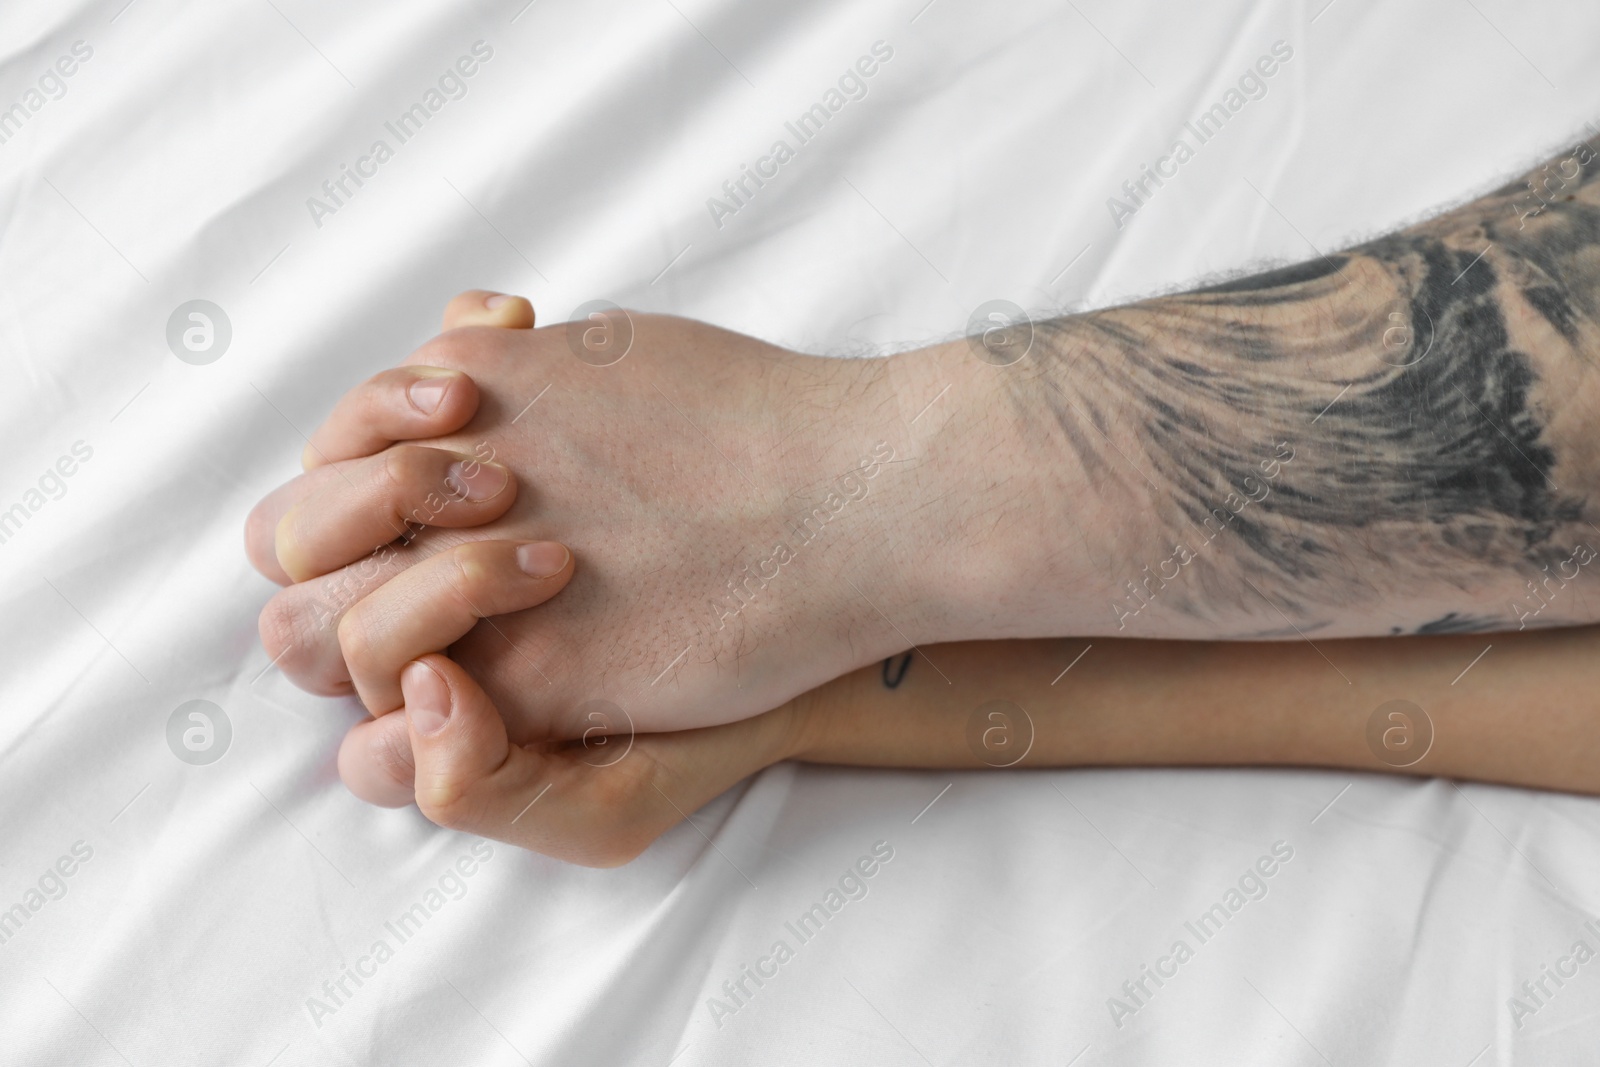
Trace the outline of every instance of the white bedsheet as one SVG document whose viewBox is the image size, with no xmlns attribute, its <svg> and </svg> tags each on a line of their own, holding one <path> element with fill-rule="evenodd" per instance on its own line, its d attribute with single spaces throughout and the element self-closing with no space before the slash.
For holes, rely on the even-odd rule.
<svg viewBox="0 0 1600 1067">
<path fill-rule="evenodd" d="M 1035 308 L 1105 303 L 1265 260 L 1296 260 L 1482 191 L 1600 117 L 1600 8 L 1575 0 L 1049 3 L 650 0 L 318 3 L 307 0 L 10 0 L 0 8 L 0 109 L 23 105 L 0 149 L 0 508 L 27 512 L 0 546 L 0 909 L 21 903 L 29 918 L 0 947 L 0 1062 L 7 1065 L 652 1064 L 1547 1064 L 1592 1062 L 1600 1028 L 1600 962 L 1586 962 L 1532 1013 L 1516 1018 L 1506 1002 L 1582 940 L 1600 949 L 1600 803 L 1482 786 L 1309 772 L 883 773 L 779 766 L 728 793 L 622 871 L 576 870 L 453 833 L 352 800 L 337 781 L 331 757 L 357 706 L 303 695 L 266 663 L 254 620 L 271 587 L 246 566 L 239 534 L 249 505 L 295 470 L 302 439 L 341 391 L 430 336 L 445 298 L 471 285 L 529 293 L 549 322 L 591 298 L 699 317 L 808 350 L 848 352 L 954 334 L 993 296 Z M 1279 40 L 1293 51 L 1265 87 L 1118 228 L 1106 203 Z M 878 41 L 893 52 L 852 100 L 732 214 L 707 205 Z M 166 743 L 173 709 L 197 698 L 223 707 L 233 735 L 220 761 L 188 765 Z M 168 317 L 195 298 L 223 308 L 233 335 L 220 359 L 192 366 L 168 350 Z M 478 42 L 492 54 L 404 145 L 384 130 Z M 810 941 L 787 928 L 877 844 L 893 855 Z M 1204 944 L 1186 929 L 1278 845 L 1267 889 Z M 394 153 L 330 214 L 307 204 L 381 138 Z M 708 1004 L 782 938 L 795 953 L 728 1015 Z M 1108 1004 L 1182 938 L 1194 955 L 1120 1019 Z M 388 926 L 433 889 L 442 905 L 404 943 Z M 324 987 L 358 964 L 370 974 L 337 1005 Z M 1532 730 L 1543 708 L 1508 706 Z"/>
</svg>

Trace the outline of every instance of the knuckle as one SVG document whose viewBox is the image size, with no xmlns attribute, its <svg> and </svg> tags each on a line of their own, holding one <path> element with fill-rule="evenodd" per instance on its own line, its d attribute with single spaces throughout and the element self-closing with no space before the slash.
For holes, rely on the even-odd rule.
<svg viewBox="0 0 1600 1067">
<path fill-rule="evenodd" d="M 441 566 L 445 568 L 443 580 L 456 594 L 472 604 L 477 604 L 496 591 L 501 583 L 496 576 L 499 570 L 497 549 L 493 543 L 484 541 L 468 541 L 457 545 L 442 554 Z"/>
<path fill-rule="evenodd" d="M 321 694 L 332 695 L 349 691 L 348 680 L 342 670 L 343 660 L 325 654 L 335 613 L 333 606 L 305 593 L 301 586 L 293 586 L 276 594 L 263 609 L 258 619 L 258 631 L 266 653 L 285 675 L 302 688 Z"/>
<path fill-rule="evenodd" d="M 353 669 L 368 665 L 372 657 L 374 642 L 370 629 L 366 621 L 362 603 L 358 603 L 347 611 L 337 623 L 337 638 L 341 653 L 346 663 Z"/>
<path fill-rule="evenodd" d="M 446 829 L 467 830 L 477 825 L 480 805 L 474 798 L 467 784 L 446 776 L 434 775 L 425 780 L 418 776 L 414 789 L 415 800 L 419 811 L 430 821 Z"/>
<path fill-rule="evenodd" d="M 287 652 L 286 661 L 293 661 L 298 650 L 310 649 L 322 631 L 328 629 L 333 621 L 334 611 L 331 606 L 308 594 L 299 586 L 292 586 L 273 595 L 260 614 L 258 627 L 263 644 L 270 655 L 276 657 Z"/>
<path fill-rule="evenodd" d="M 271 598 L 262 610 L 258 619 L 258 629 L 261 641 L 268 656 L 275 660 L 282 656 L 299 643 L 299 624 L 296 613 L 285 596 L 279 594 Z"/>
<path fill-rule="evenodd" d="M 346 396 L 366 407 L 375 399 L 381 397 L 398 386 L 403 387 L 409 376 L 403 368 L 391 367 L 373 375 Z"/>
<path fill-rule="evenodd" d="M 422 485 L 426 483 L 430 473 L 437 466 L 438 450 L 412 444 L 396 444 L 385 450 L 382 461 L 374 471 L 374 481 L 378 489 L 391 498 L 396 500 L 408 498 Z"/>
</svg>

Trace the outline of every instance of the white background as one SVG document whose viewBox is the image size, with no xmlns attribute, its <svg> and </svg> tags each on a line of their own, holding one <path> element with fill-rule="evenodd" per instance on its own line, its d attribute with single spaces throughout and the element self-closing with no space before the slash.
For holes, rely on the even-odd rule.
<svg viewBox="0 0 1600 1067">
<path fill-rule="evenodd" d="M 1585 1062 L 1600 1037 L 1600 960 L 1589 964 L 1518 1029 L 1505 1001 L 1567 951 L 1598 908 L 1600 806 L 1591 800 L 1475 786 L 1308 772 L 885 773 L 778 766 L 716 801 L 623 871 L 577 870 L 502 846 L 428 926 L 319 1029 L 305 1007 L 472 843 L 417 816 L 362 806 L 337 783 L 332 753 L 358 707 L 299 693 L 265 661 L 254 620 L 272 588 L 245 564 L 240 525 L 253 501 L 295 471 L 300 446 L 340 392 L 429 337 L 448 295 L 473 286 L 527 293 L 550 322 L 590 298 L 698 317 L 813 352 L 858 353 L 958 334 L 977 304 L 1001 296 L 1035 310 L 1104 304 L 1268 261 L 1299 260 L 1471 197 L 1561 147 L 1600 112 L 1600 9 L 1579 0 L 1185 4 L 643 0 L 359 3 L 9 0 L 0 10 L 0 110 L 81 40 L 94 55 L 0 152 L 0 510 L 18 502 L 77 440 L 94 455 L 0 552 L 0 906 L 10 906 L 77 840 L 94 855 L 0 952 L 0 1064 L 483 1064 L 1487 1064 Z M 896 858 L 743 1009 L 717 1026 L 704 1002 L 879 839 Z M 1119 231 L 1104 202 L 1280 38 L 1295 58 Z M 879 39 L 895 56 L 790 165 L 720 229 L 704 204 Z M 1278 840 L 1295 849 L 1263 900 L 1250 904 L 1136 1015 L 1114 1026 L 1106 1003 Z M 494 59 L 337 214 L 314 224 L 305 202 L 479 39 Z M 232 347 L 210 366 L 181 363 L 164 342 L 172 309 L 196 297 L 217 302 L 233 322 Z M 220 762 L 190 767 L 166 747 L 167 716 L 196 697 L 224 707 L 235 734 Z M 1506 706 L 1532 730 L 1546 708 Z"/>
</svg>

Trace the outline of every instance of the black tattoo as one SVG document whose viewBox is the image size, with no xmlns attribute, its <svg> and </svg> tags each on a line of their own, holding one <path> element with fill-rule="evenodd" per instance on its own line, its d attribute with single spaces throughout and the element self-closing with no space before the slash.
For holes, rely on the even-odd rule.
<svg viewBox="0 0 1600 1067">
<path fill-rule="evenodd" d="M 1504 620 L 1498 617 L 1489 617 L 1451 611 L 1445 615 L 1418 626 L 1412 632 L 1418 635 L 1478 633 L 1495 631 L 1504 628 Z"/>
<path fill-rule="evenodd" d="M 908 671 L 913 656 L 913 652 L 905 652 L 900 658 L 896 666 L 896 657 L 889 657 L 882 662 L 881 669 L 883 685 L 890 690 L 896 689 L 904 679 Z"/>
<path fill-rule="evenodd" d="M 1066 442 L 1103 495 L 1129 505 L 1130 521 L 1158 531 L 1115 581 L 1119 621 L 1154 602 L 1240 637 L 1265 625 L 1372 632 L 1372 621 L 1407 632 L 1444 633 L 1516 626 L 1509 604 L 1524 582 L 1572 555 L 1578 542 L 1600 544 L 1591 489 L 1600 483 L 1600 447 L 1590 437 L 1600 380 L 1600 143 L 1581 144 L 1527 179 L 1426 223 L 1317 260 L 1176 295 L 1045 323 L 1039 370 L 1017 378 L 1019 404 L 1043 396 Z M 1206 561 L 1173 574 L 1144 564 L 1174 559 L 1174 546 Z M 1287 444 L 1295 459 L 1269 471 L 1263 460 Z M 1440 602 L 1467 605 L 1440 618 Z M 1205 548 L 1222 528 L 1237 535 Z"/>
</svg>

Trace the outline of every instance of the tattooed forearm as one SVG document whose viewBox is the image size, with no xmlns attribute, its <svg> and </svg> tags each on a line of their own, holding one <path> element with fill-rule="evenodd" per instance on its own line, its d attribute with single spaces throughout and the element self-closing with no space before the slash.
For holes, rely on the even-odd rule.
<svg viewBox="0 0 1600 1067">
<path fill-rule="evenodd" d="M 1600 241 L 1599 140 L 1578 144 L 1533 174 L 1424 224 L 1310 262 L 1195 291 L 1053 321 L 1036 372 L 1016 378 L 1019 404 L 1044 403 L 1102 499 L 1112 503 L 1142 535 L 1113 579 L 1108 628 L 1130 632 L 1158 617 L 1164 633 L 1187 618 L 1200 634 L 1447 632 L 1591 620 L 1600 616 L 1582 561 L 1600 547 L 1594 492 L 1600 480 Z"/>
</svg>

